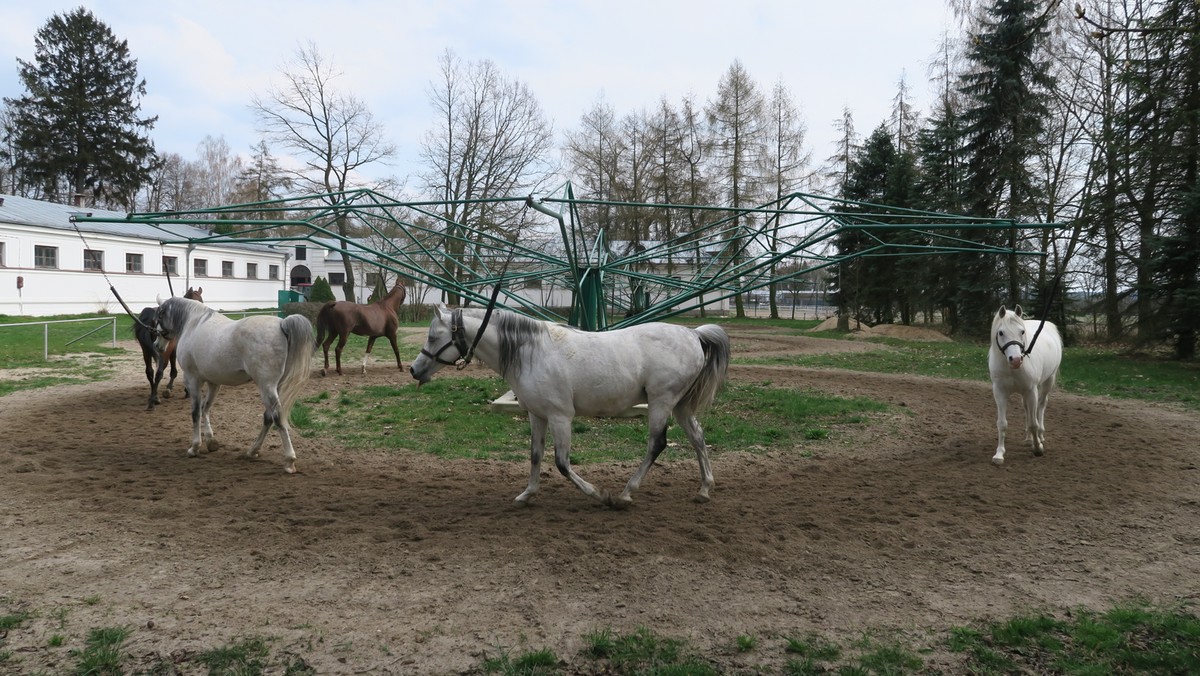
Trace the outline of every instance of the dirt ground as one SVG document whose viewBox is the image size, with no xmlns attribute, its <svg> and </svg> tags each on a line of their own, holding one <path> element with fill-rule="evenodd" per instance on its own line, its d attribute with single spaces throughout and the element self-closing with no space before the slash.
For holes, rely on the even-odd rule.
<svg viewBox="0 0 1200 676">
<path fill-rule="evenodd" d="M 477 667 L 484 655 L 548 648 L 568 662 L 577 661 L 587 632 L 648 627 L 659 636 L 681 638 L 728 671 L 780 668 L 784 638 L 816 633 L 843 641 L 865 630 L 894 631 L 919 642 L 924 632 L 1034 609 L 1100 608 L 1137 597 L 1165 602 L 1196 596 L 1200 577 L 1200 479 L 1196 455 L 1200 416 L 1159 405 L 1054 393 L 1047 414 L 1048 453 L 1037 459 L 1021 441 L 1022 413 L 1011 410 L 1007 466 L 993 468 L 994 406 L 987 383 L 799 368 L 733 365 L 731 379 L 885 400 L 894 410 L 869 425 L 837 429 L 824 441 L 794 440 L 794 448 L 755 454 L 742 449 L 715 448 L 713 501 L 694 503 L 699 473 L 689 450 L 672 448 L 646 478 L 631 510 L 611 511 L 589 501 L 545 462 L 542 491 L 529 509 L 511 505 L 528 477 L 526 464 L 441 460 L 423 454 L 350 451 L 321 437 L 297 439 L 299 475 L 285 475 L 274 432 L 258 461 L 237 457 L 255 435 L 262 412 L 253 387 L 224 389 L 213 414 L 222 449 L 192 460 L 184 456 L 191 428 L 187 404 L 177 397 L 146 413 L 144 379 L 132 343 L 128 363 L 112 381 L 22 392 L 0 399 L 0 602 L 37 613 L 24 629 L 10 631 L 3 648 L 14 653 L 0 668 L 57 673 L 71 664 L 65 649 L 47 647 L 54 632 L 77 646 L 88 627 L 133 627 L 127 646 L 134 656 L 194 654 L 247 636 L 269 636 L 323 673 L 459 673 Z M 739 330 L 732 334 L 734 355 L 881 348 L 862 343 Z M 389 366 L 386 345 L 364 375 L 311 379 L 308 393 L 378 384 L 414 387 L 411 378 Z M 583 465 L 582 476 L 609 490 L 619 490 L 634 464 Z M 757 636 L 760 649 L 742 655 L 732 649 L 739 634 Z"/>
</svg>

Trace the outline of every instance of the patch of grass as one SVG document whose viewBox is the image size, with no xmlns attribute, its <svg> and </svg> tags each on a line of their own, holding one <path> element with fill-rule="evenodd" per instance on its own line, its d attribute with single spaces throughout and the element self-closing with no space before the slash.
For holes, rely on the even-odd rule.
<svg viewBox="0 0 1200 676">
<path fill-rule="evenodd" d="M 270 652 L 266 639 L 255 637 L 245 639 L 230 645 L 212 649 L 196 655 L 195 661 L 207 667 L 210 674 L 249 676 L 265 673 Z"/>
<path fill-rule="evenodd" d="M 1141 673 L 1181 674 L 1200 673 L 1200 619 L 1186 607 L 1160 608 L 1137 601 L 1118 605 L 1101 614 L 1084 609 L 1068 615 L 1068 619 L 1060 620 L 1043 613 L 1018 617 L 977 627 L 955 629 L 948 643 L 949 649 L 966 654 L 968 668 L 975 673 L 995 674 L 1017 672 L 1090 674 Z"/>
<path fill-rule="evenodd" d="M 682 641 L 657 636 L 646 627 L 639 627 L 632 632 L 621 636 L 607 629 L 584 636 L 587 646 L 584 651 L 584 656 L 607 661 L 615 673 L 661 674 L 675 673 L 702 676 L 719 673 L 699 657 L 686 650 L 686 646 Z"/>
<path fill-rule="evenodd" d="M 509 656 L 505 650 L 501 649 L 499 656 L 492 658 L 485 657 L 482 669 L 485 674 L 501 674 L 505 676 L 535 676 L 557 673 L 559 660 L 553 652 L 547 649 L 538 650 L 524 653 L 514 659 Z"/>
<path fill-rule="evenodd" d="M 757 645 L 757 639 L 752 635 L 744 634 L 738 636 L 736 639 L 736 648 L 738 652 L 745 653 L 753 651 Z"/>
<path fill-rule="evenodd" d="M 18 628 L 33 615 L 27 611 L 20 611 L 0 616 L 0 630 L 8 630 Z"/>
<path fill-rule="evenodd" d="M 77 660 L 73 673 L 83 676 L 100 675 L 118 675 L 124 673 L 122 667 L 125 657 L 122 651 L 123 644 L 132 633 L 130 629 L 121 627 L 92 629 L 86 637 L 84 650 L 71 651 Z"/>
<path fill-rule="evenodd" d="M 110 317 L 102 314 L 87 314 L 43 317 L 24 317 L 0 315 L 0 369 L 41 367 L 49 365 L 44 359 L 48 339 L 48 352 L 52 358 L 83 352 L 110 354 L 121 354 L 124 349 L 112 347 L 112 328 L 108 323 L 100 321 L 75 321 L 45 325 L 23 326 L 6 326 L 21 323 L 104 318 Z M 132 320 L 121 315 L 117 320 L 117 340 L 124 340 L 132 337 Z"/>
<path fill-rule="evenodd" d="M 1058 387 L 1068 392 L 1089 395 L 1104 395 L 1141 400 L 1179 403 L 1189 408 L 1200 409 L 1200 361 L 1183 362 L 1151 356 L 1126 354 L 1111 349 L 1091 347 L 1070 347 L 1065 349 Z M 877 351 L 735 359 L 736 363 L 789 365 L 837 368 L 855 371 L 910 374 L 967 380 L 986 381 L 990 379 L 987 363 L 987 346 L 969 343 L 908 341 L 891 338 L 870 338 L 867 342 L 881 346 Z"/>
<path fill-rule="evenodd" d="M 100 603 L 101 597 L 97 595 L 91 595 L 82 599 L 82 602 L 86 605 L 90 606 L 94 606 Z"/>
<path fill-rule="evenodd" d="M 441 457 L 524 461 L 528 457 L 530 427 L 525 413 L 506 415 L 491 412 L 490 403 L 508 389 L 503 379 L 495 378 L 448 378 L 432 381 L 419 389 L 373 386 L 342 393 L 340 400 L 310 398 L 304 402 L 305 430 L 324 430 L 349 447 L 370 448 L 420 449 Z M 830 436 L 830 427 L 860 423 L 887 409 L 887 405 L 865 399 L 847 399 L 759 384 L 733 384 L 718 396 L 712 408 L 701 414 L 707 442 L 717 452 L 724 448 L 751 449 L 793 449 L 798 438 L 816 442 Z M 572 424 L 572 463 L 641 459 L 645 452 L 648 433 L 644 417 L 632 418 L 576 418 Z M 690 444 L 677 424 L 668 429 L 668 450 L 693 455 Z"/>
<path fill-rule="evenodd" d="M 65 637 L 60 634 L 53 634 L 48 641 L 48 647 L 61 647 L 65 642 Z"/>
</svg>

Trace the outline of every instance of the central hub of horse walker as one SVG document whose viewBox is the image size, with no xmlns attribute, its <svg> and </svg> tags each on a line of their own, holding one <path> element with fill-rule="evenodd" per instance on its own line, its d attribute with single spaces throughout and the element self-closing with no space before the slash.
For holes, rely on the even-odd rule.
<svg viewBox="0 0 1200 676">
<path fill-rule="evenodd" d="M 516 414 L 528 412 L 519 402 L 514 392 L 509 390 L 493 401 L 490 406 L 491 411 L 497 413 Z M 649 405 L 643 403 L 635 405 L 627 409 L 623 412 L 613 417 L 629 418 L 634 417 L 646 417 Z"/>
</svg>

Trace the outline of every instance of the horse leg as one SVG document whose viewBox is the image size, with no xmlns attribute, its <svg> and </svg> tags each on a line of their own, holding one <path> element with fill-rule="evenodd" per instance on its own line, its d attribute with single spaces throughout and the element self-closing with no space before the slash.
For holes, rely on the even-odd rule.
<svg viewBox="0 0 1200 676">
<path fill-rule="evenodd" d="M 631 494 L 638 489 L 642 480 L 667 444 L 666 435 L 669 418 L 666 408 L 661 406 L 651 406 L 648 412 L 648 420 L 649 436 L 647 452 L 642 462 L 616 500 L 615 505 L 621 507 L 625 507 L 632 503 Z"/>
<path fill-rule="evenodd" d="M 335 355 L 336 371 L 339 375 L 343 375 L 341 364 L 341 358 L 344 346 L 346 345 L 348 338 L 348 333 L 339 335 L 338 343 L 335 349 Z"/>
<path fill-rule="evenodd" d="M 363 357 L 361 373 L 365 376 L 368 357 L 372 354 L 373 346 L 378 336 L 369 336 L 368 343 Z"/>
<path fill-rule="evenodd" d="M 255 458 L 259 456 L 260 449 L 271 427 L 275 426 L 280 432 L 285 462 L 285 473 L 296 473 L 295 462 L 296 457 L 290 436 L 288 422 L 281 414 L 281 404 L 277 389 L 272 385 L 261 385 L 260 392 L 264 405 L 263 423 L 257 438 L 248 451 L 244 454 L 246 458 Z"/>
<path fill-rule="evenodd" d="M 1026 440 L 1032 443 L 1034 456 L 1041 456 L 1045 453 L 1042 445 L 1043 435 L 1040 428 L 1039 418 L 1042 408 L 1040 394 L 1038 385 L 1034 385 L 1023 396 L 1026 419 Z"/>
<path fill-rule="evenodd" d="M 694 501 L 707 502 L 710 498 L 709 493 L 714 484 L 707 448 L 702 428 L 695 416 L 693 411 L 686 411 L 677 406 L 674 415 L 680 426 L 685 432 L 697 456 L 701 480 L 701 487 Z"/>
<path fill-rule="evenodd" d="M 571 441 L 571 417 L 558 415 L 549 418 L 549 428 L 554 440 L 555 456 L 555 464 L 561 474 L 571 480 L 581 491 L 605 505 L 612 505 L 612 500 L 608 493 L 597 490 L 594 486 L 583 479 L 572 469 L 569 458 Z"/>
<path fill-rule="evenodd" d="M 396 360 L 398 368 L 399 369 L 403 370 L 397 342 L 397 338 L 395 332 L 394 332 L 387 336 L 393 350 Z"/>
<path fill-rule="evenodd" d="M 197 394 L 196 399 L 202 399 L 202 426 L 201 433 L 207 449 L 210 452 L 216 451 L 219 447 L 219 443 L 215 440 L 214 433 L 211 424 L 211 419 L 210 412 L 221 385 L 214 383 L 209 383 L 207 389 L 203 397 Z"/>
<path fill-rule="evenodd" d="M 322 342 L 322 347 L 324 358 L 324 365 L 321 371 L 323 377 L 327 375 L 329 364 L 329 348 L 335 337 L 334 332 L 331 332 L 327 338 Z"/>
<path fill-rule="evenodd" d="M 204 397 L 199 394 L 201 385 L 198 378 L 194 378 L 185 374 L 185 379 L 188 383 L 189 387 L 198 391 L 198 394 L 192 400 L 191 412 L 193 428 L 192 434 L 191 443 L 185 454 L 189 457 L 196 457 L 202 442 L 202 438 L 201 429 L 202 425 Z"/>
<path fill-rule="evenodd" d="M 546 418 L 529 413 L 529 419 L 531 430 L 531 451 L 530 458 L 531 466 L 529 480 L 526 490 L 515 498 L 514 503 L 519 506 L 527 506 L 529 500 L 538 490 L 540 471 L 540 464 L 544 453 L 547 424 Z"/>
<path fill-rule="evenodd" d="M 157 362 L 152 355 L 144 351 L 143 354 L 145 365 L 145 372 L 150 388 L 150 392 L 148 400 L 147 410 L 153 410 L 154 406 L 159 402 L 157 395 L 157 383 L 155 379 L 155 367 L 151 365 L 153 359 L 156 365 Z"/>
<path fill-rule="evenodd" d="M 1037 421 L 1040 435 L 1039 440 L 1044 451 L 1045 443 L 1045 429 L 1044 416 L 1049 396 L 1056 383 L 1057 377 L 1057 371 L 1039 386 L 1039 401 Z"/>
<path fill-rule="evenodd" d="M 162 373 L 169 362 L 170 371 L 169 376 L 169 380 L 167 384 L 166 389 L 163 393 L 163 398 L 168 398 L 172 395 L 173 386 L 178 374 L 176 358 L 174 349 L 172 347 L 169 357 L 164 364 L 160 365 L 159 379 L 161 380 Z M 186 389 L 185 396 L 186 398 Z"/>
<path fill-rule="evenodd" d="M 996 450 L 991 462 L 995 465 L 1002 466 L 1004 462 L 1005 448 L 1005 438 L 1007 426 L 1007 411 L 1008 395 L 1000 385 L 993 383 L 993 392 L 997 410 L 997 418 L 998 442 Z"/>
</svg>

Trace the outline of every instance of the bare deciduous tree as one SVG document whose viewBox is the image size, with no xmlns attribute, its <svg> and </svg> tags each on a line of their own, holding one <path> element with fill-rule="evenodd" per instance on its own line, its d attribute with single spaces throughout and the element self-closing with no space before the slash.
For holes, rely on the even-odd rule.
<svg viewBox="0 0 1200 676">
<path fill-rule="evenodd" d="M 363 100 L 352 94 L 339 91 L 334 82 L 340 74 L 312 42 L 298 48 L 292 61 L 281 68 L 282 83 L 263 95 L 253 97 L 251 106 L 267 140 L 287 149 L 303 166 L 292 171 L 297 188 L 323 194 L 322 200 L 331 205 L 337 205 L 344 191 L 366 183 L 358 172 L 367 165 L 385 161 L 396 154 L 396 147 L 386 139 L 383 128 Z M 343 256 L 345 279 L 342 288 L 346 300 L 354 300 L 355 283 L 351 256 Z M 345 238 L 353 234 L 350 219 L 343 214 L 336 219 L 338 234 Z M 344 241 L 340 243 L 344 250 L 348 248 Z"/>
</svg>

